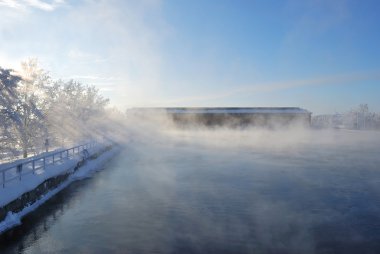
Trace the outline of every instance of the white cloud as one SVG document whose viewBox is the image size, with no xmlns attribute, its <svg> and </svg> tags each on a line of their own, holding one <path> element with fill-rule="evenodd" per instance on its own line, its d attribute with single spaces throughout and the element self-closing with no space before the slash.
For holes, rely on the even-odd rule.
<svg viewBox="0 0 380 254">
<path fill-rule="evenodd" d="M 16 9 L 23 9 L 24 7 L 24 6 L 20 1 L 14 0 L 0 0 L 0 6 L 4 6 Z"/>
<path fill-rule="evenodd" d="M 107 81 L 111 82 L 110 81 L 120 80 L 120 78 L 112 77 L 105 77 L 93 75 L 74 75 L 69 78 L 74 79 L 87 80 L 96 81 L 100 81 L 102 82 Z"/>
<path fill-rule="evenodd" d="M 4 6 L 18 10 L 24 10 L 31 7 L 45 11 L 53 11 L 58 7 L 64 4 L 66 2 L 63 0 L 55 0 L 47 2 L 39 0 L 0 0 L 0 6 Z"/>
</svg>

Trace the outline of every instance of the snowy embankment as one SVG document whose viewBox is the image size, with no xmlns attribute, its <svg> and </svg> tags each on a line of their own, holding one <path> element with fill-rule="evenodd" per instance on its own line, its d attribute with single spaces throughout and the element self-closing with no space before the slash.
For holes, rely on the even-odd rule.
<svg viewBox="0 0 380 254">
<path fill-rule="evenodd" d="M 48 180 L 67 174 L 69 176 L 62 182 L 46 193 L 42 195 L 34 202 L 28 204 L 21 210 L 17 212 L 8 212 L 4 220 L 0 222 L 0 233 L 20 224 L 23 217 L 37 208 L 57 193 L 74 181 L 82 179 L 91 176 L 91 174 L 98 170 L 120 150 L 115 145 L 110 149 L 104 151 L 104 147 L 99 146 L 89 149 L 90 156 L 98 154 L 95 158 L 86 160 L 84 164 L 78 167 L 82 160 L 82 156 L 76 156 L 72 158 L 64 160 L 59 164 L 51 165 L 47 166 L 45 170 L 41 170 L 35 174 L 31 174 L 23 177 L 21 181 L 14 181 L 8 186 L 0 190 L 0 208 L 1 208 L 20 198 L 24 194 L 32 191 Z"/>
</svg>

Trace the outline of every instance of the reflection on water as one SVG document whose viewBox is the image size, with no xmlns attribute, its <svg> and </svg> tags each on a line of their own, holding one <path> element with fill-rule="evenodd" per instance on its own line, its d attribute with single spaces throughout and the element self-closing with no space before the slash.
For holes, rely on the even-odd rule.
<svg viewBox="0 0 380 254">
<path fill-rule="evenodd" d="M 2 253 L 380 253 L 380 161 L 374 150 L 380 148 L 380 143 L 376 134 L 370 144 L 362 143 L 356 147 L 345 145 L 346 136 L 338 136 L 333 146 L 323 146 L 322 142 L 282 149 L 258 149 L 245 143 L 232 146 L 229 140 L 218 143 L 205 143 L 202 138 L 196 136 L 191 138 L 185 136 L 169 142 L 161 140 L 143 140 L 129 145 L 118 158 L 91 179 L 74 184 L 25 219 L 22 226 L 2 237 L 0 241 Z"/>
<path fill-rule="evenodd" d="M 37 210 L 36 212 L 32 213 L 23 219 L 22 225 L 11 230 L 0 236 L 1 253 L 8 251 L 13 254 L 16 249 L 22 253 L 25 247 L 35 242 L 49 232 L 50 227 L 63 215 L 65 211 L 71 208 L 75 202 L 75 196 L 79 194 L 80 190 L 88 185 L 88 181 L 83 181 L 79 183 L 74 183 L 67 189 L 61 192 L 56 195 Z"/>
</svg>

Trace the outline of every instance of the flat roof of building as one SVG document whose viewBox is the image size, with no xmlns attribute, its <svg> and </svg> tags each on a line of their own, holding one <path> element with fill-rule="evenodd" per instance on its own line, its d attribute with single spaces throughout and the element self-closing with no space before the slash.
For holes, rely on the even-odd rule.
<svg viewBox="0 0 380 254">
<path fill-rule="evenodd" d="M 242 114 L 285 114 L 308 114 L 312 113 L 302 108 L 296 107 L 170 107 L 166 108 L 134 108 L 130 111 L 141 112 L 156 112 L 163 111 L 169 113 L 171 113 L 182 114 L 180 113 L 189 114 L 237 114 L 235 113 Z"/>
</svg>

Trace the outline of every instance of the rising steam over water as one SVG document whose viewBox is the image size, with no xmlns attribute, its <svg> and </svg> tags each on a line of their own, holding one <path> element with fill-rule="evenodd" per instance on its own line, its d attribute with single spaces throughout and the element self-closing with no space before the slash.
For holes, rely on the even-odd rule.
<svg viewBox="0 0 380 254">
<path fill-rule="evenodd" d="M 41 219 L 17 234 L 17 242 L 7 245 L 7 251 L 19 250 L 23 253 L 79 253 L 302 253 L 375 253 L 380 251 L 380 136 L 378 132 L 364 132 L 340 130 L 321 131 L 299 128 L 280 130 L 245 129 L 241 130 L 196 128 L 192 129 L 177 129 L 169 122 L 144 123 L 134 121 L 126 126 L 128 133 L 124 149 L 116 159 L 108 164 L 104 170 L 89 180 L 72 186 L 63 192 L 52 202 L 41 208 Z M 43 223 L 43 210 L 64 210 L 53 220 Z M 38 231 L 42 227 L 47 229 Z"/>
</svg>

